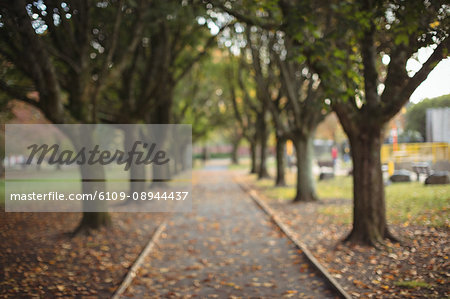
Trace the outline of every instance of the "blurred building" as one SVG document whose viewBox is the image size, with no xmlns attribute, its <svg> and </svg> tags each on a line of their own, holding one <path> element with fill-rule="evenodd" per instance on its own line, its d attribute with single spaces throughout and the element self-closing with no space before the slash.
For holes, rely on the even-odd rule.
<svg viewBox="0 0 450 299">
<path fill-rule="evenodd" d="M 426 110 L 426 142 L 445 142 L 450 143 L 450 107 L 446 107 L 444 108 L 430 108 Z"/>
</svg>

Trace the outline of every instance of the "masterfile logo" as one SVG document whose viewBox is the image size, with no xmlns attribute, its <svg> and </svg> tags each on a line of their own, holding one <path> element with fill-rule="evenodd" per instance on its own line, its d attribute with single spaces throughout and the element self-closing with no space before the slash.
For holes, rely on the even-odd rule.
<svg viewBox="0 0 450 299">
<path fill-rule="evenodd" d="M 15 163 L 7 163 L 5 171 L 5 212 L 74 212 L 78 211 L 89 212 L 116 211 L 131 212 L 158 212 L 189 211 L 191 207 L 192 130 L 190 125 L 149 125 L 66 124 L 61 125 L 45 124 L 14 124 L 5 126 L 5 137 L 6 160 Z"/>
<path fill-rule="evenodd" d="M 101 165 L 106 165 L 114 163 L 118 165 L 126 164 L 125 165 L 123 170 L 128 171 L 133 163 L 140 165 L 148 165 L 152 164 L 160 165 L 167 164 L 170 160 L 170 158 L 166 158 L 166 152 L 162 150 L 155 151 L 156 143 L 149 144 L 141 141 L 135 141 L 132 147 L 131 151 L 125 152 L 117 149 L 113 152 L 106 150 L 101 151 L 99 145 L 95 145 L 93 149 L 90 150 L 83 147 L 77 152 L 69 150 L 60 150 L 59 144 L 54 144 L 51 146 L 44 144 L 40 145 L 36 144 L 31 145 L 26 148 L 31 150 L 31 151 L 25 164 L 31 165 L 36 156 L 37 159 L 36 164 L 40 165 L 47 157 L 47 163 L 51 165 L 57 164 L 62 165 L 69 165 L 73 164 L 82 165 L 86 164 L 93 165 L 97 163 Z M 140 146 L 143 150 L 138 150 Z"/>
</svg>

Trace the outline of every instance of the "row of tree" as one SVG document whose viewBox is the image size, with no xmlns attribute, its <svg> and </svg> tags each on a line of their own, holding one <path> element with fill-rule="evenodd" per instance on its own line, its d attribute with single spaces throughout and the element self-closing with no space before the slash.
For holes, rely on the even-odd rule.
<svg viewBox="0 0 450 299">
<path fill-rule="evenodd" d="M 230 79 L 230 95 L 238 122 L 242 129 L 243 135 L 250 143 L 252 150 L 252 172 L 258 172 L 259 177 L 266 176 L 265 158 L 268 124 L 266 114 L 270 114 L 277 142 L 277 185 L 284 184 L 283 169 L 283 145 L 286 139 L 292 140 L 295 146 L 297 162 L 297 191 L 294 201 L 317 200 L 312 173 L 312 141 L 316 128 L 330 110 L 335 112 L 350 142 L 353 165 L 354 206 L 353 213 L 353 229 L 347 237 L 348 241 L 376 246 L 382 244 L 385 238 L 395 239 L 387 227 L 384 188 L 380 158 L 380 152 L 385 126 L 408 101 L 411 94 L 423 82 L 439 61 L 447 57 L 450 41 L 449 36 L 449 6 L 443 1 L 385 1 L 381 0 L 347 1 L 300 1 L 280 0 L 276 1 L 240 1 L 230 2 L 212 1 L 218 11 L 225 12 L 240 21 L 233 34 L 235 42 L 231 47 Z M 414 71 L 407 68 L 408 59 L 417 59 L 417 51 L 424 46 L 434 50 L 419 70 Z M 256 144 L 260 147 L 259 164 L 255 159 Z M 256 91 L 254 95 L 248 94 L 249 86 L 253 86 Z"/>
<path fill-rule="evenodd" d="M 235 146 L 242 137 L 251 144 L 252 170 L 262 177 L 267 176 L 266 146 L 270 128 L 274 128 L 277 141 L 277 184 L 284 184 L 283 145 L 287 139 L 292 140 L 296 148 L 298 169 L 296 201 L 315 200 L 316 196 L 312 174 L 312 141 L 316 127 L 328 112 L 335 111 L 351 144 L 354 172 L 354 224 L 348 240 L 373 245 L 382 244 L 384 237 L 392 237 L 388 230 L 380 158 L 383 128 L 408 100 L 410 95 L 441 59 L 447 57 L 449 44 L 449 8 L 445 1 L 412 0 L 407 2 L 394 0 L 331 1 L 293 0 L 181 1 L 120 0 L 32 1 L 0 1 L 0 75 L 1 105 L 13 98 L 38 107 L 52 123 L 193 123 L 193 139 L 205 138 L 212 128 L 226 124 L 228 133 Z M 406 69 L 408 60 L 416 57 L 417 49 L 427 46 L 435 50 L 417 72 Z M 107 213 L 84 213 L 80 227 L 96 227 L 109 223 Z M 219 37 L 220 52 L 211 59 L 222 59 L 220 67 L 206 62 L 201 69 L 198 64 Z M 90 139 L 89 132 L 78 132 L 69 137 L 76 143 L 79 138 Z M 228 118 L 231 111 L 237 120 L 231 127 Z M 101 178 L 105 176 L 103 168 L 95 176 Z M 225 97 L 232 99 L 227 103 L 222 102 Z M 221 84 L 221 89 L 213 88 L 217 84 Z"/>
<path fill-rule="evenodd" d="M 0 98 L 3 105 L 13 99 L 22 101 L 38 108 L 50 122 L 57 124 L 94 124 L 98 123 L 117 124 L 149 123 L 158 124 L 179 123 L 195 121 L 204 122 L 204 108 L 200 102 L 206 95 L 198 96 L 198 88 L 193 87 L 192 94 L 183 93 L 176 101 L 176 85 L 188 76 L 196 76 L 197 72 L 191 73 L 192 69 L 216 43 L 217 34 L 228 25 L 213 18 L 204 3 L 192 3 L 188 1 L 127 1 L 123 0 L 111 1 L 78 0 L 74 1 L 0 1 L 0 88 L 3 92 Z M 108 213 L 84 213 L 77 232 L 106 225 L 111 221 Z M 81 143 L 85 145 L 94 142 L 92 132 L 69 130 L 68 134 L 75 147 Z M 89 173 L 81 169 L 81 178 L 94 177 L 100 181 L 106 177 L 102 167 L 88 169 Z M 83 193 L 90 193 L 103 188 L 103 182 L 96 184 L 83 184 Z M 145 178 L 145 169 L 134 167 L 130 171 L 130 178 Z M 200 138 L 206 134 L 205 126 L 200 124 L 194 132 L 194 138 Z M 139 138 L 139 132 L 125 132 L 126 139 Z M 212 35 L 209 28 L 214 21 L 217 29 Z M 193 102 L 193 98 L 200 98 L 199 102 Z M 132 190 L 138 186 L 130 184 Z"/>
</svg>

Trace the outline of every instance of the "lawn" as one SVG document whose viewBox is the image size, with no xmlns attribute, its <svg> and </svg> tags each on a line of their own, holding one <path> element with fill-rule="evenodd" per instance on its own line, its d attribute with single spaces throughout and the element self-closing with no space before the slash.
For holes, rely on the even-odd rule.
<svg viewBox="0 0 450 299">
<path fill-rule="evenodd" d="M 228 167 L 229 170 L 246 170 L 250 169 L 250 160 L 245 160 L 247 161 L 240 161 L 239 164 L 230 164 Z"/>
<path fill-rule="evenodd" d="M 450 206 L 450 185 L 444 185 L 426 186 L 422 183 L 418 182 L 392 184 L 385 187 L 387 207 L 387 213 L 388 221 L 392 223 L 407 225 L 411 224 L 433 226 L 438 227 L 449 226 Z M 328 215 L 332 217 L 334 221 L 342 223 L 350 223 L 352 214 L 352 181 L 352 177 L 336 177 L 330 180 L 317 182 L 317 193 L 319 198 L 326 204 L 318 209 L 320 213 Z M 290 200 L 295 196 L 295 173 L 288 173 L 287 176 L 288 187 L 274 187 L 273 180 L 267 179 L 257 181 L 254 175 L 252 179 L 259 188 L 263 189 L 266 195 L 271 198 Z M 342 199 L 341 204 L 335 204 L 336 199 Z"/>
</svg>

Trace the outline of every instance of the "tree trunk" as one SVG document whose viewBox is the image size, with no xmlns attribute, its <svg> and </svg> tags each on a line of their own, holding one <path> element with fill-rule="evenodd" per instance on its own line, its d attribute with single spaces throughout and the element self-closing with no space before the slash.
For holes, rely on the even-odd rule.
<svg viewBox="0 0 450 299">
<path fill-rule="evenodd" d="M 170 165 L 168 164 L 164 164 L 166 165 L 153 166 L 152 169 L 152 183 L 150 184 L 150 188 L 163 188 L 167 186 L 166 182 L 170 180 L 171 176 Z"/>
<path fill-rule="evenodd" d="M 4 158 L 0 157 L 0 178 L 4 178 L 5 176 Z"/>
<path fill-rule="evenodd" d="M 277 169 L 276 182 L 275 186 L 284 186 L 286 185 L 285 178 L 285 161 L 284 157 L 285 153 L 285 139 L 277 135 L 276 146 L 276 159 Z"/>
<path fill-rule="evenodd" d="M 185 171 L 187 168 L 187 160 L 186 162 L 187 148 L 188 148 L 187 145 L 183 145 L 179 150 L 179 154 L 180 172 L 181 172 Z"/>
<path fill-rule="evenodd" d="M 257 147 L 255 142 L 251 142 L 250 145 L 251 164 L 251 168 L 250 173 L 253 174 L 257 173 L 257 166 L 256 149 Z"/>
<path fill-rule="evenodd" d="M 353 228 L 351 232 L 345 240 L 352 242 L 372 246 L 376 246 L 382 243 L 385 237 L 392 238 L 387 227 L 384 188 L 381 166 L 380 155 L 380 151 L 382 142 L 381 134 L 381 130 L 372 129 L 372 132 L 360 133 L 349 135 L 353 162 L 353 191 L 354 195 Z"/>
<path fill-rule="evenodd" d="M 146 167 L 144 164 L 138 165 L 131 163 L 129 171 L 129 194 L 131 198 L 134 198 L 132 193 L 136 192 L 140 193 L 145 191 Z M 130 126 L 125 126 L 124 133 L 125 136 L 124 141 L 124 148 L 127 152 L 131 150 L 135 142 L 142 140 L 140 133 L 136 125 Z"/>
<path fill-rule="evenodd" d="M 181 168 L 182 168 L 181 163 L 181 158 L 180 154 L 178 150 L 175 150 L 174 154 L 173 152 L 174 160 L 172 172 L 173 176 L 174 175 L 178 174 Z"/>
<path fill-rule="evenodd" d="M 298 136 L 293 140 L 295 147 L 296 152 L 297 178 L 297 192 L 293 202 L 306 201 L 313 201 L 317 200 L 317 197 L 315 189 L 315 183 L 312 171 L 313 151 L 313 132 L 309 132 L 311 133 L 306 136 Z"/>
<path fill-rule="evenodd" d="M 263 139 L 260 146 L 260 160 L 258 172 L 258 179 L 266 178 L 270 177 L 268 172 L 266 163 L 267 153 L 267 138 L 263 138 Z"/>
<path fill-rule="evenodd" d="M 170 180 L 171 175 L 171 171 L 170 167 L 173 161 L 163 165 L 158 165 L 152 164 L 152 171 L 151 169 L 152 177 L 152 181 L 149 188 L 165 188 L 167 184 L 166 185 L 166 181 Z M 152 130 L 151 134 L 146 136 L 146 139 L 157 143 L 157 147 L 162 148 L 165 146 L 168 141 L 167 137 L 168 139 L 169 128 L 166 126 L 162 127 L 159 127 L 158 130 Z M 158 124 L 163 124 L 165 123 L 158 122 Z"/>
<path fill-rule="evenodd" d="M 236 138 L 233 142 L 232 146 L 232 150 L 231 155 L 232 164 L 236 164 L 235 165 L 239 164 L 239 160 L 238 151 L 240 142 L 240 138 Z"/>
<path fill-rule="evenodd" d="M 239 152 L 238 154 L 239 148 L 239 144 L 241 144 L 241 138 L 243 138 L 239 135 L 237 136 L 235 136 L 232 141 L 233 143 L 232 145 L 233 147 L 231 151 L 231 163 L 236 165 L 239 164 Z"/>
<path fill-rule="evenodd" d="M 106 212 L 97 212 L 106 210 L 106 206 L 102 207 L 106 203 L 98 200 L 92 201 L 83 201 L 83 216 L 80 223 L 72 234 L 73 235 L 81 233 L 88 233 L 93 229 L 97 229 L 103 226 L 107 226 L 111 223 L 110 215 Z M 80 170 L 82 182 L 82 194 L 92 194 L 99 192 L 106 191 L 106 177 L 103 165 L 81 165 Z M 85 146 L 88 148 L 93 148 L 96 143 L 92 132 L 82 131 L 84 132 L 79 132 L 78 139 L 76 136 L 73 140 L 76 149 L 80 147 L 80 145 Z"/>
<path fill-rule="evenodd" d="M 73 233 L 73 235 L 76 235 L 83 232 L 87 233 L 92 229 L 98 229 L 104 226 L 109 226 L 111 222 L 111 220 L 110 216 L 108 212 L 83 212 L 83 216 L 81 221 L 77 228 Z"/>
<path fill-rule="evenodd" d="M 82 201 L 84 211 L 82 219 L 78 226 L 73 233 L 73 235 L 81 233 L 89 233 L 93 229 L 97 229 L 103 226 L 108 226 L 111 222 L 110 215 L 106 212 L 91 212 L 94 210 L 105 210 L 100 206 L 106 204 L 98 200 L 96 201 Z M 83 180 L 90 180 L 90 181 L 82 181 L 82 190 L 83 194 L 92 194 L 106 190 L 105 174 L 103 166 L 98 165 L 94 167 L 92 166 L 87 167 L 81 166 L 81 176 Z M 95 182 L 91 181 L 95 178 Z"/>
<path fill-rule="evenodd" d="M 265 119 L 265 113 L 262 113 L 259 120 L 260 123 L 258 127 L 259 132 L 260 136 L 260 160 L 258 172 L 258 179 L 267 178 L 269 177 L 269 174 L 267 170 L 266 160 L 267 154 L 267 141 L 268 137 L 267 130 L 267 125 Z"/>
</svg>

